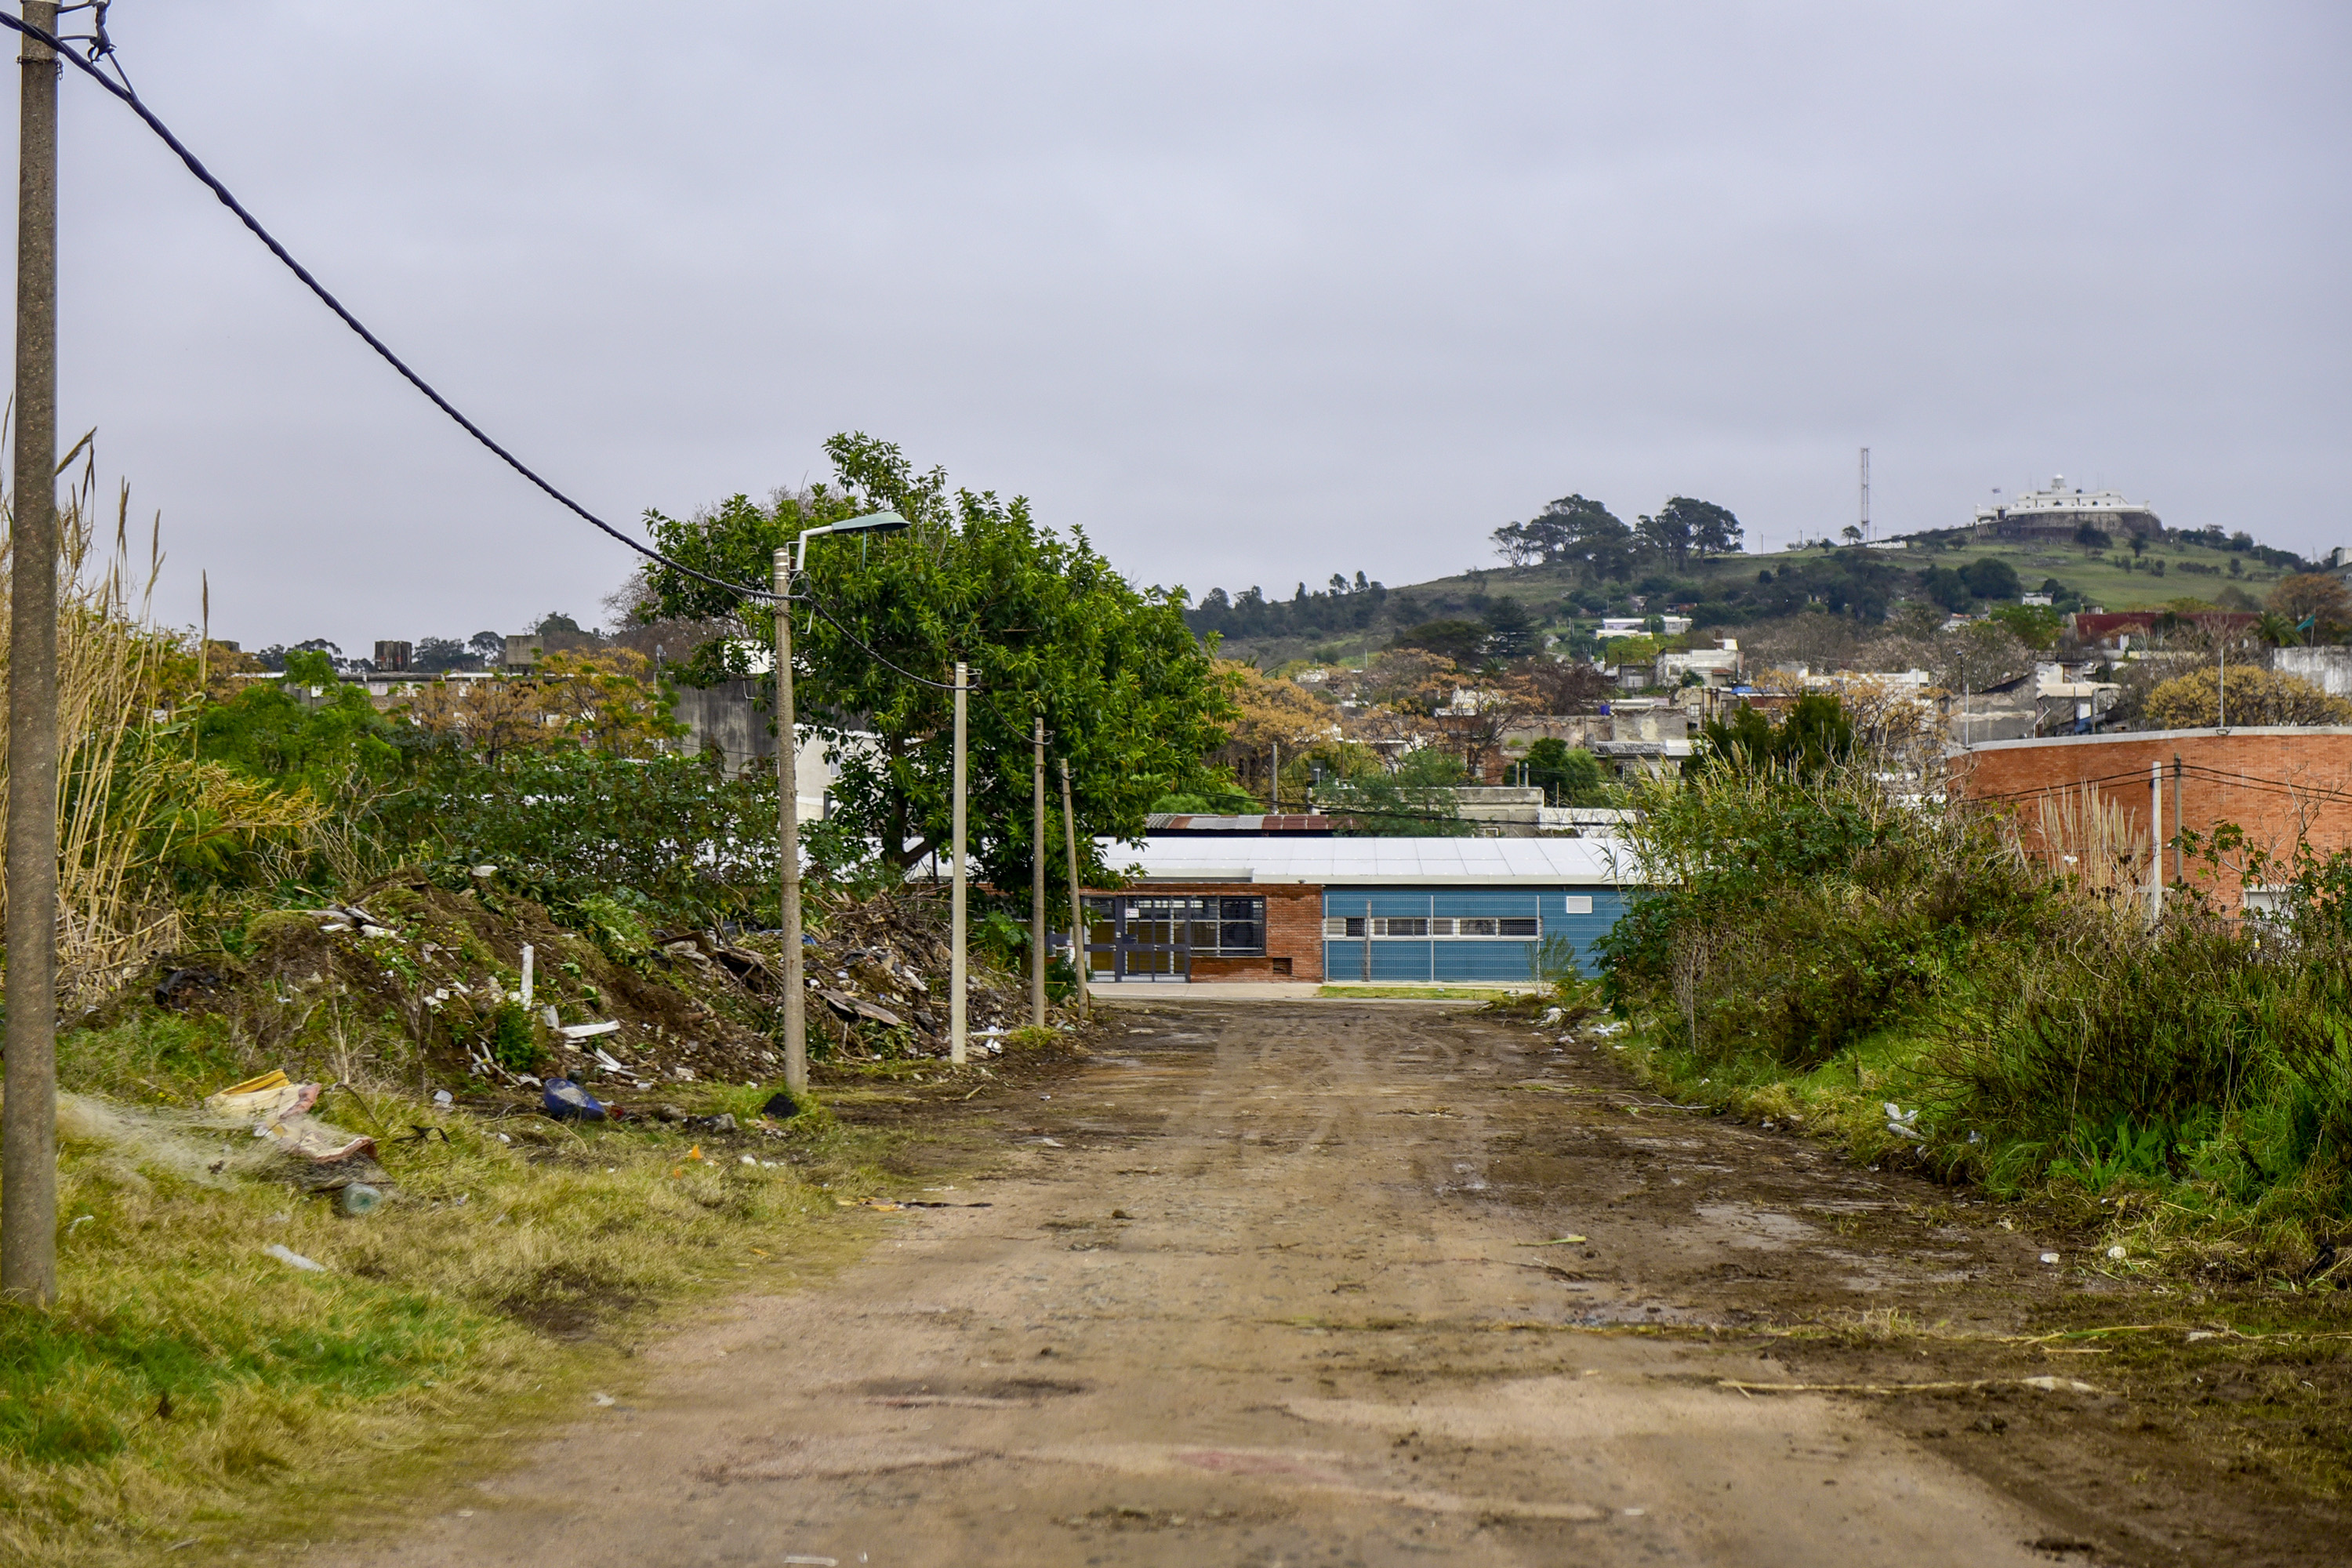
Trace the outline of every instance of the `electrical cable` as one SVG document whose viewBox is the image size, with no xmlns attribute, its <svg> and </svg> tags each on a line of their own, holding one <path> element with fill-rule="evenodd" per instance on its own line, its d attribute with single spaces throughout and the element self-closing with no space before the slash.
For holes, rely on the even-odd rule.
<svg viewBox="0 0 2352 1568">
<path fill-rule="evenodd" d="M 120 84 L 68 47 L 68 41 L 0 11 L 0 24 L 53 49 L 59 59 L 75 67 L 131 109 L 307 289 L 420 393 L 496 457 L 560 505 L 638 554 L 682 574 L 743 597 L 773 603 L 782 597 L 768 588 L 736 583 L 694 569 L 632 539 L 566 495 L 483 430 L 415 372 L 320 283 L 129 88 L 126 75 Z M 112 60 L 115 49 L 101 35 L 92 45 L 93 53 Z"/>
<path fill-rule="evenodd" d="M 774 604 L 806 602 L 866 657 L 904 679 L 936 689 L 953 690 L 953 685 L 913 674 L 877 652 L 814 596 L 733 582 L 690 566 L 635 540 L 582 506 L 498 442 L 415 371 L 320 282 L 149 108 L 131 88 L 105 27 L 104 4 L 94 5 L 95 35 L 67 40 L 0 11 L 0 24 L 50 48 L 131 109 L 303 285 L 406 381 L 487 449 L 561 506 L 650 562 L 743 598 Z M 101 58 L 112 66 L 121 81 L 110 80 L 97 67 Z M 89 58 L 86 59 L 67 46 L 73 41 L 88 43 Z"/>
<path fill-rule="evenodd" d="M 957 689 L 952 682 L 943 682 L 914 674 L 885 658 L 861 640 L 811 592 L 805 589 L 791 596 L 792 602 L 805 604 L 826 620 L 840 633 L 874 662 L 899 676 L 903 679 L 935 689 L 951 691 Z M 981 689 L 978 680 L 970 680 L 964 689 L 969 693 Z"/>
</svg>

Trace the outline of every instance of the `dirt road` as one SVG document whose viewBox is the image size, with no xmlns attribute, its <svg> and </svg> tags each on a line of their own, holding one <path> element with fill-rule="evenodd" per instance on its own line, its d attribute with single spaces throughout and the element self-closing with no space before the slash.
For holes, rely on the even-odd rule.
<svg viewBox="0 0 2352 1568">
<path fill-rule="evenodd" d="M 906 1211 L 866 1259 L 814 1292 L 761 1300 L 656 1350 L 653 1377 L 400 1542 L 311 1558 L 382 1565 L 903 1564 L 1987 1564 L 2053 1561 L 2325 1561 L 2336 1521 L 2250 1501 L 2233 1517 L 2195 1501 L 2123 1399 L 2082 1389 L 2096 1367 L 1997 1340 L 2065 1286 L 2036 1239 L 1909 1179 L 1853 1170 L 1801 1141 L 1686 1113 L 1628 1088 L 1607 1055 L 1448 1009 L 1410 1005 L 1171 1004 L 1118 1013 L 1111 1049 L 1069 1077 L 999 1097 L 986 1114 L 1003 1152 L 987 1176 L 914 1197 L 991 1205 Z M 1724 1383 L 1963 1383 L 1899 1399 L 1725 1388 Z M 1932 1319 L 1975 1335 L 1921 1343 L 1889 1329 Z M 1832 1341 L 1783 1338 L 1788 1324 L 1843 1326 Z"/>
</svg>

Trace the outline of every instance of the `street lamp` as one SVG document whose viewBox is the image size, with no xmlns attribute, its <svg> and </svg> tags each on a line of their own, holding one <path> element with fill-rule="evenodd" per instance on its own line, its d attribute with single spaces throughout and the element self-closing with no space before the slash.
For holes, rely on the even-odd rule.
<svg viewBox="0 0 2352 1568">
<path fill-rule="evenodd" d="M 792 546 L 775 549 L 772 563 L 774 591 L 777 596 L 775 656 L 778 694 L 779 864 L 783 974 L 782 1020 L 787 1091 L 797 1097 L 807 1090 L 804 960 L 803 941 L 798 833 L 795 716 L 792 668 L 789 595 L 793 580 L 803 573 L 808 540 L 818 535 L 888 533 L 908 529 L 908 520 L 888 510 L 802 531 Z"/>
</svg>

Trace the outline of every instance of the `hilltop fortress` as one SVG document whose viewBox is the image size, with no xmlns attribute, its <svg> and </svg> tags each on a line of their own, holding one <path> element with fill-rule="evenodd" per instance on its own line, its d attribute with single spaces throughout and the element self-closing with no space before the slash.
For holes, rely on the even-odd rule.
<svg viewBox="0 0 2352 1568">
<path fill-rule="evenodd" d="M 2147 503 L 2130 501 L 2118 490 L 2085 491 L 2079 487 L 2068 489 L 2063 475 L 2053 477 L 2048 490 L 2030 490 L 2004 503 L 1978 509 L 1974 516 L 1974 534 L 1980 539 L 2069 541 L 2086 524 L 2117 538 L 2129 536 L 2161 537 L 2165 529 Z"/>
</svg>

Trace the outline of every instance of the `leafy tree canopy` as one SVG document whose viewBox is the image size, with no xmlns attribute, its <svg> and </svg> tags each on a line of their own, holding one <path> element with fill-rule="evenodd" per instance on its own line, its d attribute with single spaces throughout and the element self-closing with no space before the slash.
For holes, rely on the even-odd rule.
<svg viewBox="0 0 2352 1568">
<path fill-rule="evenodd" d="M 1344 819 L 1337 830 L 1342 836 L 1387 837 L 1476 837 L 1477 826 L 1462 820 L 1453 787 L 1464 782 L 1462 764 L 1449 753 L 1431 746 L 1406 752 L 1392 770 L 1375 769 L 1327 784 L 1320 797 L 1327 811 Z"/>
<path fill-rule="evenodd" d="M 2029 648 L 2044 653 L 2055 646 L 2063 625 L 2061 614 L 2053 605 L 2005 605 L 1990 612 L 1990 618 L 2004 626 Z"/>
<path fill-rule="evenodd" d="M 1515 597 L 1502 596 L 1489 603 L 1484 619 L 1486 634 L 1485 647 L 1496 658 L 1506 659 L 1518 658 L 1535 651 L 1541 643 L 1541 631 L 1536 619 Z"/>
<path fill-rule="evenodd" d="M 1708 721 L 1704 729 L 1704 748 L 1695 760 L 1700 771 L 1719 767 L 1748 772 L 1778 767 L 1803 775 L 1818 774 L 1844 761 L 1854 750 L 1852 726 L 1835 695 L 1811 693 L 1799 697 L 1782 721 L 1776 724 L 1754 706 L 1743 706 L 1727 720 Z"/>
<path fill-rule="evenodd" d="M 1614 804 L 1618 795 L 1611 784 L 1609 768 L 1591 752 L 1580 747 L 1572 748 L 1557 737 L 1545 737 L 1533 742 L 1523 761 L 1528 783 L 1545 790 L 1548 802 L 1558 806 L 1599 807 Z"/>
<path fill-rule="evenodd" d="M 1138 838 L 1153 799 L 1207 784 L 1206 756 L 1223 742 L 1230 706 L 1223 685 L 1181 617 L 1182 594 L 1130 586 L 1076 529 L 1061 535 L 1037 525 L 1024 499 L 950 488 L 943 469 L 918 473 L 896 445 L 850 433 L 826 442 L 835 477 L 800 494 L 778 493 L 764 506 L 740 494 L 686 520 L 648 511 L 646 529 L 665 553 L 725 580 L 767 584 L 773 553 L 805 528 L 891 508 L 914 525 L 898 535 L 814 542 L 805 584 L 830 616 L 799 607 L 794 617 L 796 704 L 814 730 L 835 744 L 841 816 L 877 844 L 885 865 L 900 870 L 949 842 L 951 802 L 952 695 L 897 672 L 945 681 L 959 659 L 971 665 L 976 689 L 970 700 L 970 842 L 983 880 L 1019 886 L 1029 877 L 1032 721 L 1044 717 L 1051 755 L 1070 760 L 1082 847 L 1093 834 Z M 773 644 L 772 611 L 666 568 L 651 568 L 641 617 L 739 622 L 759 643 Z M 716 638 L 698 650 L 688 674 L 704 680 L 743 669 L 740 651 Z"/>
<path fill-rule="evenodd" d="M 1480 622 L 1458 619 L 1431 621 L 1397 633 L 1391 647 L 1401 648 L 1418 648 L 1465 666 L 1474 666 L 1480 661 L 1487 642 L 1489 627 Z"/>
</svg>

